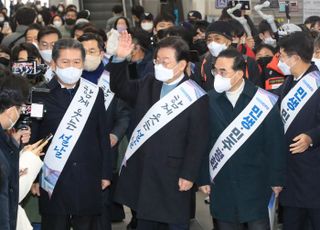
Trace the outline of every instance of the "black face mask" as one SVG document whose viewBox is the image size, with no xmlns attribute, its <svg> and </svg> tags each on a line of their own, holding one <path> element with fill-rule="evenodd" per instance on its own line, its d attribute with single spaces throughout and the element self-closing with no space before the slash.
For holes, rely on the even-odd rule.
<svg viewBox="0 0 320 230">
<path fill-rule="evenodd" d="M 264 68 L 263 69 L 267 67 L 267 66 L 271 61 L 273 57 L 263 57 L 261 58 L 260 58 L 257 60 L 258 64 L 262 67 L 260 68 Z"/>
<path fill-rule="evenodd" d="M 206 53 L 208 49 L 207 46 L 206 40 L 202 39 L 199 39 L 195 41 L 193 45 L 193 49 L 197 50 L 200 56 Z"/>
<path fill-rule="evenodd" d="M 0 57 L 0 63 L 5 66 L 8 67 L 9 65 L 9 59 L 2 57 Z"/>
<path fill-rule="evenodd" d="M 66 24 L 70 26 L 75 24 L 76 20 L 74 19 L 67 19 L 65 20 Z"/>
<path fill-rule="evenodd" d="M 238 43 L 231 43 L 231 45 L 233 48 L 237 48 L 238 47 Z"/>
</svg>

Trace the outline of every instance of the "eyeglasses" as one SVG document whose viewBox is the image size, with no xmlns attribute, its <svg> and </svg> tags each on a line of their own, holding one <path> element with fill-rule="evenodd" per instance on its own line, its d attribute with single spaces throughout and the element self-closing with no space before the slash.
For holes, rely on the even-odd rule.
<svg viewBox="0 0 320 230">
<path fill-rule="evenodd" d="M 228 74 L 236 71 L 231 71 L 233 72 L 224 70 L 219 70 L 214 68 L 214 69 L 211 70 L 212 75 L 214 76 L 218 74 L 223 77 L 229 78 L 228 77 L 228 75 L 231 76 Z"/>
<path fill-rule="evenodd" d="M 159 59 L 154 59 L 153 62 L 156 66 L 157 65 L 162 64 L 164 67 L 169 68 L 173 65 L 173 62 L 169 60 L 171 59 L 166 58 L 160 61 Z M 177 64 L 175 63 L 174 63 L 175 65 Z"/>
</svg>

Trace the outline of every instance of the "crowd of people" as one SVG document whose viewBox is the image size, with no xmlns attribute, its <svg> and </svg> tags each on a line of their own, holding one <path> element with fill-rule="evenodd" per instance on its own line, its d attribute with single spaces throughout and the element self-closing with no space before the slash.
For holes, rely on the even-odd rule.
<svg viewBox="0 0 320 230">
<path fill-rule="evenodd" d="M 29 230 L 36 226 L 28 218 L 28 211 L 24 209 L 23 200 L 30 194 L 39 201 L 39 210 L 41 217 L 41 230 L 109 230 L 112 223 L 125 219 L 123 205 L 131 208 L 132 218 L 126 229 L 151 230 L 188 230 L 195 215 L 195 193 L 199 190 L 207 195 L 214 229 L 223 230 L 263 230 L 274 229 L 268 207 L 278 200 L 276 222 L 282 224 L 283 230 L 320 230 L 320 184 L 317 180 L 320 173 L 320 71 L 320 16 L 311 16 L 301 25 L 277 23 L 272 15 L 266 15 L 261 11 L 265 4 L 253 7 L 262 18 L 257 26 L 243 10 L 226 7 L 217 20 L 208 23 L 197 10 L 188 12 L 186 21 L 176 24 L 176 18 L 168 12 L 154 16 L 139 5 L 132 6 L 132 20 L 123 16 L 123 7 L 119 5 L 112 7 L 113 17 L 107 20 L 105 29 L 98 29 L 91 20 L 89 10 L 79 11 L 75 5 L 42 6 L 40 2 L 23 4 L 10 5 L 10 16 L 4 6 L 0 11 L 0 230 Z"/>
</svg>

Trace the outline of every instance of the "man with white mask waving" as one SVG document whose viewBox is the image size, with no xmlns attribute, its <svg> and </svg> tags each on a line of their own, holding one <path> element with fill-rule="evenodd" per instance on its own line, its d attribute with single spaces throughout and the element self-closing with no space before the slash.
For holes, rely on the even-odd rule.
<svg viewBox="0 0 320 230">
<path fill-rule="evenodd" d="M 214 89 L 208 93 L 209 98 L 210 136 L 209 146 L 210 152 L 203 160 L 202 172 L 198 184 L 203 192 L 210 195 L 210 210 L 215 222 L 214 229 L 225 230 L 232 230 L 245 229 L 246 223 L 249 230 L 269 230 L 268 204 L 272 191 L 278 196 L 284 184 L 285 172 L 285 157 L 283 131 L 283 127 L 278 109 L 276 105 L 277 100 L 276 96 L 256 86 L 245 78 L 245 61 L 241 53 L 233 49 L 227 49 L 219 54 L 212 71 L 214 76 Z"/>
<path fill-rule="evenodd" d="M 228 48 L 231 47 L 233 38 L 232 31 L 232 24 L 227 21 L 217 21 L 210 24 L 207 28 L 206 34 L 206 38 L 207 46 L 209 51 L 205 54 L 200 66 L 201 74 L 200 79 L 195 79 L 200 86 L 207 91 L 212 90 L 213 86 L 214 77 L 211 72 L 212 66 L 214 65 L 216 57 L 220 54 L 219 53 Z M 246 73 L 247 71 L 246 77 L 256 85 L 263 86 L 260 78 L 260 71 L 258 66 L 255 60 L 245 55 L 244 56 L 246 63 Z"/>
<path fill-rule="evenodd" d="M 134 46 L 131 36 L 127 32 L 123 32 L 120 37 L 117 56 L 113 57 L 107 68 L 110 72 L 111 90 L 118 96 L 127 102 L 133 108 L 132 123 L 135 128 L 131 136 L 124 159 L 116 193 L 116 201 L 126 205 L 137 212 L 138 230 L 151 230 L 158 229 L 160 223 L 168 224 L 170 230 L 189 230 L 189 220 L 191 208 L 191 189 L 200 169 L 201 159 L 205 152 L 207 143 L 208 111 L 207 97 L 202 89 L 194 82 L 188 79 L 184 73 L 187 66 L 189 49 L 188 45 L 179 37 L 167 37 L 160 41 L 155 52 L 155 76 L 146 77 L 142 80 L 129 80 L 128 73 L 128 63 L 125 58 L 131 53 Z"/>
<path fill-rule="evenodd" d="M 42 101 L 46 108 L 46 113 L 42 121 L 35 120 L 32 125 L 32 139 L 46 136 L 50 133 L 55 134 L 46 152 L 43 169 L 40 178 L 40 212 L 42 216 L 42 230 L 66 230 L 72 228 L 76 230 L 87 230 L 96 229 L 98 217 L 101 213 L 103 190 L 109 187 L 112 174 L 109 134 L 110 124 L 106 124 L 107 118 L 102 90 L 96 85 L 86 80 L 81 78 L 85 57 L 85 50 L 80 42 L 72 39 L 62 39 L 55 43 L 53 49 L 51 66 L 55 74 L 51 81 L 45 85 L 50 90 L 49 94 L 44 96 L 40 95 L 32 100 Z"/>
</svg>

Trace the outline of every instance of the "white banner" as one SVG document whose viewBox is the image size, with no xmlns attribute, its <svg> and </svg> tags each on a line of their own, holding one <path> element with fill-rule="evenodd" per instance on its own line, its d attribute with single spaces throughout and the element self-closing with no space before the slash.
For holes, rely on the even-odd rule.
<svg viewBox="0 0 320 230">
<path fill-rule="evenodd" d="M 303 107 L 317 90 L 320 85 L 320 71 L 313 71 L 302 78 L 289 92 L 284 98 L 281 103 L 281 114 L 282 120 L 284 124 L 284 127 L 285 133 L 297 115 Z"/>
<path fill-rule="evenodd" d="M 105 103 L 105 109 L 107 110 L 114 96 L 114 94 L 110 89 L 110 73 L 108 71 L 104 71 L 99 79 L 98 84 L 99 87 L 103 90 Z"/>
<path fill-rule="evenodd" d="M 259 88 L 254 96 L 250 102 L 246 107 L 232 122 L 222 133 L 217 140 L 214 145 L 210 153 L 209 160 L 209 164 L 211 181 L 213 181 L 215 177 L 225 164 L 247 140 L 261 124 L 275 105 L 278 97 L 260 88 Z"/>
<path fill-rule="evenodd" d="M 135 129 L 130 139 L 122 164 L 122 166 L 125 165 L 129 158 L 139 149 L 142 144 L 146 141 L 154 134 L 167 124 L 191 105 L 204 95 L 206 94 L 204 90 L 193 81 L 191 80 L 187 80 L 178 86 L 162 98 L 156 103 L 152 106 L 144 116 Z"/>
<path fill-rule="evenodd" d="M 41 177 L 41 187 L 48 192 L 49 196 L 52 195 L 54 188 L 65 165 L 72 151 L 80 136 L 90 114 L 98 94 L 99 88 L 98 86 L 82 78 L 81 78 L 79 87 L 74 97 L 61 121 L 50 145 L 46 153 L 44 160 L 44 164 Z"/>
</svg>

